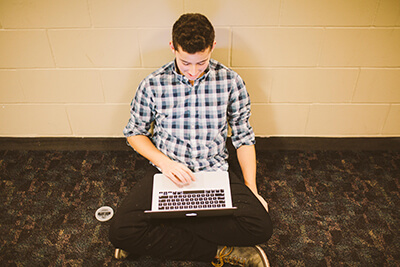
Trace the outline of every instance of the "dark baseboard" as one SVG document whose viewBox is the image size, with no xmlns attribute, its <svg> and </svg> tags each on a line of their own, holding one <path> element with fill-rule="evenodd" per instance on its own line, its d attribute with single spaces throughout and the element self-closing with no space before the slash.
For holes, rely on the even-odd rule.
<svg viewBox="0 0 400 267">
<path fill-rule="evenodd" d="M 132 149 L 127 146 L 125 138 L 73 138 L 67 137 L 63 138 L 53 137 L 48 138 L 0 138 L 0 150 L 64 150 L 62 151 L 94 150 L 115 151 L 128 150 Z"/>
<path fill-rule="evenodd" d="M 383 138 L 334 138 L 312 137 L 277 137 L 265 138 L 257 137 L 257 151 L 282 150 L 372 150 L 400 150 L 400 137 Z M 125 138 L 35 138 L 22 138 L 0 137 L 0 150 L 68 150 L 72 151 L 81 150 L 112 151 L 128 151 L 132 149 L 127 146 Z"/>
</svg>

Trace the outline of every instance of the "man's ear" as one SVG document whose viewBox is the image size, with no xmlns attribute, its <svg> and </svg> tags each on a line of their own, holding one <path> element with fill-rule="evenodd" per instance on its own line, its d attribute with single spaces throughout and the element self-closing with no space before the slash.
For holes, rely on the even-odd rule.
<svg viewBox="0 0 400 267">
<path fill-rule="evenodd" d="M 213 52 L 216 46 L 216 41 L 214 41 L 211 51 L 212 52 Z"/>
<path fill-rule="evenodd" d="M 175 49 L 172 41 L 169 42 L 170 49 L 171 49 L 173 53 L 175 53 Z"/>
</svg>

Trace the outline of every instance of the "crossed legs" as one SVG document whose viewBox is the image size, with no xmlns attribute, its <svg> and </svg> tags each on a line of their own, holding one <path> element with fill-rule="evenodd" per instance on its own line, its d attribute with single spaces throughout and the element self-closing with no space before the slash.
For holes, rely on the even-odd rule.
<svg viewBox="0 0 400 267">
<path fill-rule="evenodd" d="M 232 216 L 154 220 L 149 218 L 143 211 L 151 208 L 152 176 L 159 171 L 155 167 L 150 167 L 144 178 L 136 183 L 131 192 L 122 203 L 114 216 L 110 229 L 109 237 L 113 245 L 135 255 L 145 255 L 174 260 L 210 261 L 216 256 L 217 246 L 253 246 L 267 241 L 272 233 L 272 226 L 269 214 L 247 186 L 234 173 L 230 172 L 231 189 L 233 205 L 238 208 Z"/>
</svg>

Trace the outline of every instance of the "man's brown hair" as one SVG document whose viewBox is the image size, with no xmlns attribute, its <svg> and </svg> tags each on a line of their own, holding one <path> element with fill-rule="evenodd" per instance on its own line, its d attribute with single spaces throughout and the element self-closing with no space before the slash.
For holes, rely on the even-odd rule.
<svg viewBox="0 0 400 267">
<path fill-rule="evenodd" d="M 193 54 L 197 52 L 201 52 L 209 48 L 211 49 L 213 46 L 215 38 L 215 32 L 213 27 L 210 21 L 204 15 L 196 13 L 189 13 L 183 15 L 177 20 L 173 26 L 172 35 L 172 42 L 175 50 L 178 50 L 179 46 L 184 51 L 188 53 Z"/>
</svg>

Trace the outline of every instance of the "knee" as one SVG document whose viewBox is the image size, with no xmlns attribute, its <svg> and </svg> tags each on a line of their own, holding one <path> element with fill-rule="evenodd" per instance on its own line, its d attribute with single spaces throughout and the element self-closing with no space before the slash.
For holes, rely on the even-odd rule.
<svg viewBox="0 0 400 267">
<path fill-rule="evenodd" d="M 124 240 L 124 234 L 120 227 L 113 221 L 110 226 L 109 231 L 109 239 L 112 244 L 117 248 L 121 248 L 121 245 Z"/>
<path fill-rule="evenodd" d="M 262 237 L 263 239 L 262 243 L 264 243 L 268 241 L 271 237 L 273 233 L 273 228 L 271 220 L 267 221 L 269 222 L 266 222 L 263 228 L 263 233 Z"/>
<path fill-rule="evenodd" d="M 256 227 L 253 228 L 251 233 L 254 237 L 255 243 L 259 244 L 264 243 L 266 243 L 271 237 L 273 233 L 273 227 L 269 214 L 264 218 L 259 220 Z"/>
<path fill-rule="evenodd" d="M 146 230 L 145 225 L 136 225 L 130 224 L 131 225 L 122 224 L 116 220 L 111 223 L 109 230 L 109 240 L 116 248 L 120 248 L 129 251 L 136 247 L 141 245 L 139 243 L 141 238 Z"/>
<path fill-rule="evenodd" d="M 113 221 L 110 226 L 109 231 L 109 238 L 110 242 L 114 245 L 114 247 L 123 249 L 124 247 L 125 249 L 124 243 L 126 243 L 126 230 L 122 227 L 115 221 Z"/>
</svg>

